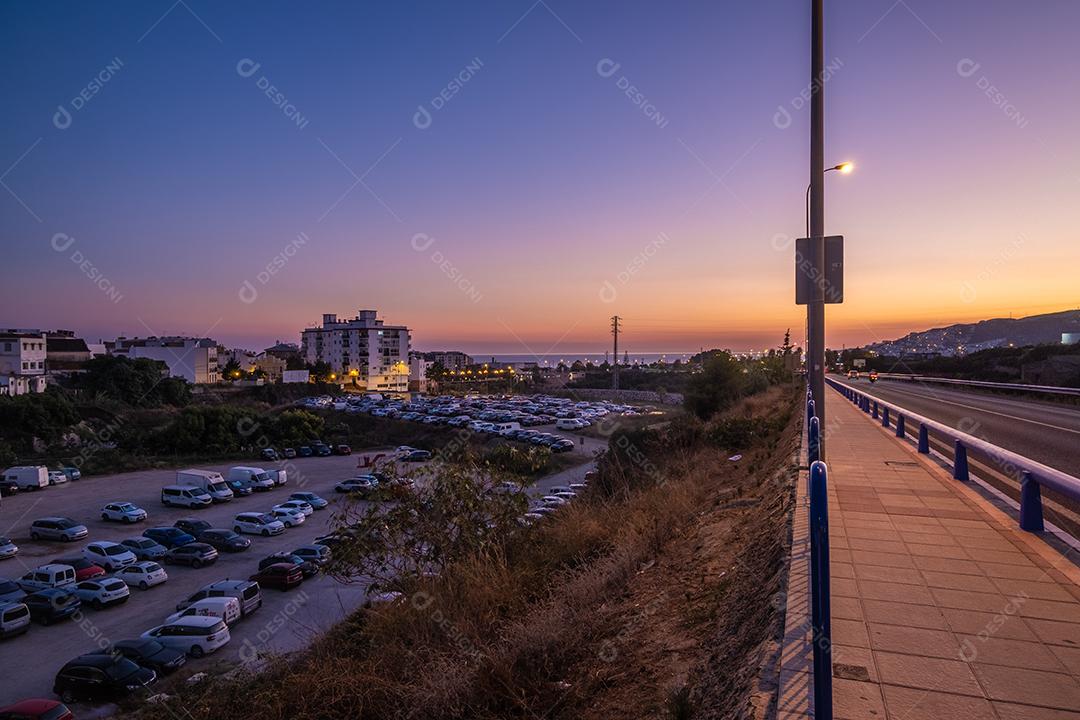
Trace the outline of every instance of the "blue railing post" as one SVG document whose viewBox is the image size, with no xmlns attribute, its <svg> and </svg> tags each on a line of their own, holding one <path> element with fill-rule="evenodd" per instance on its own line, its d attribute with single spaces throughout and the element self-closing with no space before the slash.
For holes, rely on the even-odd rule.
<svg viewBox="0 0 1080 720">
<path fill-rule="evenodd" d="M 896 425 L 896 437 L 904 439 L 906 437 L 905 416 L 902 414 L 898 414 Z"/>
<path fill-rule="evenodd" d="M 827 495 L 827 468 L 824 462 L 819 461 L 812 464 L 810 470 L 810 511 L 812 628 L 814 685 L 814 715 L 820 720 L 832 720 L 831 620 L 829 538 Z"/>
<path fill-rule="evenodd" d="M 875 399 L 872 406 L 872 418 L 877 419 L 879 415 L 878 403 Z"/>
<path fill-rule="evenodd" d="M 925 423 L 920 423 L 918 443 L 918 452 L 921 454 L 929 454 L 929 444 L 928 429 Z"/>
<path fill-rule="evenodd" d="M 967 454 L 967 449 L 959 439 L 956 439 L 954 445 L 954 458 L 953 477 L 958 480 L 966 482 L 969 480 L 969 474 Z"/>
<path fill-rule="evenodd" d="M 812 464 L 820 459 L 820 419 L 815 416 L 809 420 L 808 439 L 808 461 Z"/>
<path fill-rule="evenodd" d="M 813 399 L 807 401 L 807 423 L 809 424 L 812 418 L 816 417 L 815 403 Z"/>
<path fill-rule="evenodd" d="M 890 412 L 888 407 L 884 407 L 882 415 L 882 426 L 888 428 L 890 425 Z"/>
<path fill-rule="evenodd" d="M 1022 530 L 1033 532 L 1042 532 L 1044 528 L 1043 510 L 1040 485 L 1029 471 L 1022 471 L 1020 486 L 1020 526 Z"/>
</svg>

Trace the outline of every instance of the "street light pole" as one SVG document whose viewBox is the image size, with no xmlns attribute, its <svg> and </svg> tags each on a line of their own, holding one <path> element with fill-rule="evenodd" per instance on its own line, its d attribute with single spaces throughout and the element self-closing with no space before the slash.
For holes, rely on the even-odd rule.
<svg viewBox="0 0 1080 720">
<path fill-rule="evenodd" d="M 825 265 L 824 232 L 824 102 L 823 88 L 824 56 L 823 0 L 811 0 L 812 12 L 810 152 L 810 185 L 808 190 L 809 218 L 808 236 L 811 244 L 811 275 L 814 279 L 812 295 L 807 306 L 808 342 L 807 369 L 809 386 L 813 395 L 816 411 L 822 430 L 819 448 L 821 461 L 826 459 L 825 426 L 826 428 L 824 375 L 825 367 L 825 306 L 824 287 L 818 279 L 824 276 Z"/>
</svg>

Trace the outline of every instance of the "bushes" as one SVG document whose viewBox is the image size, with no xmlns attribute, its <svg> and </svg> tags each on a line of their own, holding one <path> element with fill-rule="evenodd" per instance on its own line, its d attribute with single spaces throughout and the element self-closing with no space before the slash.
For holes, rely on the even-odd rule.
<svg viewBox="0 0 1080 720">
<path fill-rule="evenodd" d="M 748 388 L 745 369 L 739 361 L 727 351 L 714 351 L 704 362 L 702 372 L 693 375 L 687 385 L 687 390 L 684 396 L 684 405 L 700 418 L 705 419 L 731 406 L 738 398 L 747 393 Z"/>
<path fill-rule="evenodd" d="M 521 448 L 508 444 L 501 444 L 483 455 L 483 462 L 496 471 L 509 473 L 520 476 L 533 476 L 547 472 L 551 463 L 552 453 L 547 447 L 533 447 Z"/>
<path fill-rule="evenodd" d="M 79 422 L 79 416 L 74 407 L 61 390 L 51 387 L 44 393 L 23 395 L 12 397 L 0 397 L 0 439 L 9 443 L 14 451 L 32 451 L 32 443 L 34 436 L 48 443 L 56 442 L 74 425 Z"/>
<path fill-rule="evenodd" d="M 190 387 L 184 378 L 163 377 L 164 364 L 145 358 L 134 359 L 111 355 L 93 358 L 85 364 L 85 372 L 75 379 L 75 387 L 85 390 L 91 396 L 101 395 L 113 400 L 135 407 L 185 406 L 191 399 Z"/>
</svg>

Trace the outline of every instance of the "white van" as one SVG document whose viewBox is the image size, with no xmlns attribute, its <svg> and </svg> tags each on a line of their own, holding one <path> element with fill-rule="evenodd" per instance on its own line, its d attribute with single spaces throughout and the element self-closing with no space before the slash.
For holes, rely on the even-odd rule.
<svg viewBox="0 0 1080 720">
<path fill-rule="evenodd" d="M 37 490 L 49 486 L 49 474 L 46 466 L 17 466 L 6 469 L 3 474 L 5 481 L 17 484 L 20 490 Z"/>
<path fill-rule="evenodd" d="M 55 563 L 40 566 L 21 577 L 17 583 L 24 592 L 31 593 L 46 589 L 61 588 L 74 584 L 76 579 L 73 566 Z"/>
<path fill-rule="evenodd" d="M 172 485 L 161 488 L 161 503 L 168 507 L 172 506 L 190 508 L 197 508 L 209 506 L 214 502 L 210 494 L 200 488 Z"/>
<path fill-rule="evenodd" d="M 572 418 L 563 418 L 556 421 L 555 428 L 562 430 L 575 430 L 583 427 L 583 424 L 576 419 Z"/>
<path fill-rule="evenodd" d="M 142 634 L 141 638 L 155 640 L 168 647 L 185 652 L 193 657 L 198 658 L 214 651 L 228 643 L 230 639 L 228 627 L 222 619 L 212 616 L 188 616 L 156 627 Z"/>
<path fill-rule="evenodd" d="M 233 492 L 226 483 L 220 473 L 195 469 L 177 470 L 175 484 L 179 486 L 200 488 L 210 495 L 213 502 L 226 502 L 233 499 Z"/>
<path fill-rule="evenodd" d="M 230 469 L 228 475 L 228 481 L 245 480 L 251 483 L 256 490 L 267 490 L 272 489 L 275 485 L 275 481 L 266 471 L 261 468 L 248 466 L 237 466 Z"/>
<path fill-rule="evenodd" d="M 241 618 L 240 602 L 236 597 L 208 597 L 197 601 L 182 610 L 172 614 L 167 618 L 166 623 L 172 623 L 183 617 L 194 616 L 217 617 L 230 626 Z"/>
<path fill-rule="evenodd" d="M 519 422 L 504 422 L 504 423 L 495 423 L 495 431 L 502 435 L 508 435 L 510 432 L 522 429 Z"/>
</svg>

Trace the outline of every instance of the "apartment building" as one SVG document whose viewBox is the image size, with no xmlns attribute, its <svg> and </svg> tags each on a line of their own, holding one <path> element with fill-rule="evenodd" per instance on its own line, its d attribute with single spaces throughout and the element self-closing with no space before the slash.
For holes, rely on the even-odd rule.
<svg viewBox="0 0 1080 720">
<path fill-rule="evenodd" d="M 422 353 L 422 357 L 431 364 L 436 364 L 440 365 L 445 369 L 458 371 L 463 370 L 472 365 L 476 364 L 474 358 L 463 352 L 457 351 L 431 351 Z"/>
<path fill-rule="evenodd" d="M 194 384 L 213 384 L 219 382 L 218 365 L 218 343 L 212 339 L 171 336 L 167 337 L 129 338 L 121 337 L 106 345 L 111 354 L 129 357 L 133 359 L 144 358 L 160 361 L 167 366 L 170 376 L 183 378 Z"/>
<path fill-rule="evenodd" d="M 406 326 L 386 325 L 377 315 L 376 310 L 360 310 L 355 318 L 340 321 L 336 314 L 324 314 L 321 326 L 303 329 L 301 336 L 300 355 L 307 364 L 327 363 L 339 382 L 352 382 L 370 391 L 404 392 L 408 391 L 410 332 Z"/>
<path fill-rule="evenodd" d="M 0 330 L 0 395 L 19 395 L 44 391 L 46 383 L 47 338 L 45 333 L 39 330 L 21 329 Z"/>
</svg>

